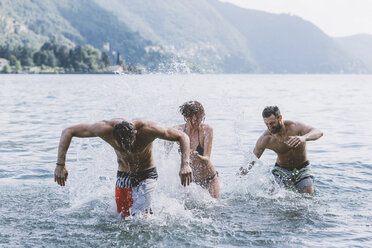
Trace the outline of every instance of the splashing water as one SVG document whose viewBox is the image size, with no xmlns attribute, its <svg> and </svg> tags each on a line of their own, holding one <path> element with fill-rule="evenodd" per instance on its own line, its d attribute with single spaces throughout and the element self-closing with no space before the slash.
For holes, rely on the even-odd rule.
<svg viewBox="0 0 372 248">
<path fill-rule="evenodd" d="M 0 77 L 0 126 L 2 133 L 0 140 L 0 247 L 44 247 L 48 246 L 103 247 L 239 247 L 346 247 L 359 246 L 368 247 L 371 242 L 372 205 L 370 199 L 372 181 L 371 135 L 365 128 L 371 120 L 364 114 L 371 112 L 370 86 L 371 76 L 281 75 L 150 75 L 120 77 L 89 75 L 9 75 Z M 194 184 L 185 188 L 181 186 L 179 178 L 180 156 L 175 147 L 168 154 L 162 142 L 154 142 L 154 154 L 159 176 L 153 207 L 155 214 L 146 219 L 138 218 L 123 220 L 117 215 L 114 197 L 117 163 L 112 148 L 99 139 L 74 139 L 67 155 L 67 167 L 70 172 L 66 187 L 61 187 L 52 181 L 59 138 L 62 129 L 70 125 L 119 117 L 131 118 L 142 117 L 170 126 L 183 122 L 177 107 L 191 99 L 196 99 L 204 105 L 206 112 L 206 122 L 214 128 L 212 160 L 219 173 L 221 199 L 212 199 L 207 191 Z M 268 150 L 246 176 L 237 175 L 241 166 L 247 167 L 254 158 L 252 151 L 256 140 L 265 128 L 260 117 L 262 108 L 272 103 L 279 105 L 286 118 L 300 120 L 320 128 L 326 135 L 316 142 L 309 142 L 308 153 L 315 175 L 315 195 L 311 197 L 281 188 L 274 181 L 271 172 L 276 156 Z"/>
</svg>

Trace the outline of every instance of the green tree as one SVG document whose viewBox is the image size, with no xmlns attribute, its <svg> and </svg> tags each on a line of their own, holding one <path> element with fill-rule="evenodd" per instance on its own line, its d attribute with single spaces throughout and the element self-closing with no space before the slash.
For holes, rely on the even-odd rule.
<svg viewBox="0 0 372 248">
<path fill-rule="evenodd" d="M 84 60 L 87 56 L 86 52 L 85 51 L 82 46 L 79 45 L 75 47 L 70 54 L 70 60 L 75 72 L 87 72 L 88 67 L 85 65 Z"/>
<path fill-rule="evenodd" d="M 76 72 L 85 72 L 98 71 L 99 67 L 99 63 L 101 55 L 101 52 L 97 49 L 90 45 L 84 46 L 84 47 L 79 45 L 74 48 L 69 54 L 69 59 L 71 62 L 72 66 Z"/>
<path fill-rule="evenodd" d="M 124 62 L 122 58 L 121 57 L 120 52 L 117 53 L 117 57 L 116 64 L 118 65 L 122 65 Z"/>
<path fill-rule="evenodd" d="M 20 62 L 18 59 L 15 64 L 15 72 L 18 73 L 22 71 L 22 67 Z"/>
<path fill-rule="evenodd" d="M 30 66 L 34 65 L 44 67 L 42 68 L 51 67 L 56 72 L 58 71 L 57 66 L 63 68 L 62 72 L 95 72 L 99 71 L 103 68 L 105 68 L 111 64 L 109 55 L 105 52 L 101 53 L 101 51 L 91 45 L 83 46 L 79 45 L 74 48 L 70 48 L 65 45 L 59 45 L 54 40 L 50 40 L 42 45 L 39 51 L 35 51 L 27 46 L 16 46 L 13 50 L 9 51 L 9 46 L 0 46 L 0 56 L 10 54 L 9 59 L 11 67 L 15 72 L 19 72 L 24 68 L 21 66 Z M 122 64 L 124 63 L 119 54 L 119 63 Z"/>
<path fill-rule="evenodd" d="M 101 52 L 97 49 L 90 45 L 88 45 L 84 47 L 84 48 L 86 56 L 84 59 L 85 64 L 88 66 L 90 72 L 91 71 L 97 71 L 99 68 L 99 61 L 101 56 Z"/>
<path fill-rule="evenodd" d="M 0 58 L 4 58 L 9 60 L 10 54 L 9 47 L 8 45 L 6 46 L 0 46 Z"/>
<path fill-rule="evenodd" d="M 42 51 L 46 50 L 53 51 L 55 54 L 57 50 L 57 45 L 55 41 L 56 40 L 51 40 L 46 42 L 45 42 L 40 49 Z"/>
<path fill-rule="evenodd" d="M 59 66 L 66 68 L 68 68 L 71 62 L 69 58 L 70 49 L 66 46 L 64 45 L 57 47 L 56 57 L 59 62 Z"/>
<path fill-rule="evenodd" d="M 45 51 L 47 55 L 46 65 L 51 67 L 55 67 L 59 64 L 58 63 L 57 59 L 53 51 L 49 50 L 50 51 Z"/>
<path fill-rule="evenodd" d="M 54 67 L 58 65 L 58 61 L 52 50 L 42 50 L 37 52 L 36 52 L 33 57 L 33 62 L 34 60 L 35 65 L 39 66 L 44 65 L 51 67 Z"/>
<path fill-rule="evenodd" d="M 45 64 L 46 59 L 46 55 L 45 52 L 41 51 L 39 51 L 35 53 L 33 57 L 33 61 L 35 65 L 40 66 L 44 64 Z"/>
<path fill-rule="evenodd" d="M 75 64 L 74 68 L 75 72 L 81 72 L 85 73 L 89 71 L 89 67 L 83 62 L 79 61 L 76 61 Z"/>
<path fill-rule="evenodd" d="M 15 66 L 17 61 L 18 61 L 15 55 L 10 55 L 9 62 L 11 66 Z"/>
<path fill-rule="evenodd" d="M 2 70 L 1 73 L 10 73 L 11 71 L 11 69 L 9 65 L 5 65 Z"/>
<path fill-rule="evenodd" d="M 111 65 L 111 63 L 109 55 L 105 52 L 103 52 L 101 56 L 101 61 L 103 65 L 104 69 L 105 68 Z"/>
<path fill-rule="evenodd" d="M 33 58 L 32 60 L 33 54 L 33 50 L 27 46 L 25 46 L 21 48 L 20 51 L 19 59 L 22 66 L 32 66 L 33 64 Z"/>
</svg>

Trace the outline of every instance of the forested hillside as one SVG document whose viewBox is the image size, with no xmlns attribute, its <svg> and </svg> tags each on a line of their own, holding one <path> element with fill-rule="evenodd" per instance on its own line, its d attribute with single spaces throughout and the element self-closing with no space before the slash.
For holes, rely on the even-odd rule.
<svg viewBox="0 0 372 248">
<path fill-rule="evenodd" d="M 351 44 L 347 39 L 337 40 L 328 36 L 313 24 L 296 16 L 271 14 L 261 11 L 243 9 L 228 3 L 223 3 L 216 0 L 151 0 L 81 0 L 77 1 L 71 0 L 0 0 L 0 44 L 4 49 L 21 50 L 20 46 L 30 48 L 35 54 L 47 42 L 51 41 L 72 50 L 77 46 L 85 47 L 89 45 L 108 56 L 113 65 L 123 61 L 123 64 L 143 67 L 150 72 L 195 72 L 218 73 L 364 73 L 372 71 L 369 57 L 364 55 L 371 51 L 368 39 L 359 43 L 360 52 L 354 52 Z M 33 59 L 34 66 L 41 61 Z"/>
</svg>

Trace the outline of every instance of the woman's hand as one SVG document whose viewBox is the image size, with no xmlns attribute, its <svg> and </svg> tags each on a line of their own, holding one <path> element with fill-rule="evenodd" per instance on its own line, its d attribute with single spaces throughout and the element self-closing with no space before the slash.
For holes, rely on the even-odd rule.
<svg viewBox="0 0 372 248">
<path fill-rule="evenodd" d="M 197 151 L 192 151 L 190 155 L 190 159 L 192 163 L 196 163 L 195 162 L 199 163 L 203 163 L 208 164 L 209 162 L 209 158 L 208 156 L 204 156 L 200 155 Z"/>
</svg>

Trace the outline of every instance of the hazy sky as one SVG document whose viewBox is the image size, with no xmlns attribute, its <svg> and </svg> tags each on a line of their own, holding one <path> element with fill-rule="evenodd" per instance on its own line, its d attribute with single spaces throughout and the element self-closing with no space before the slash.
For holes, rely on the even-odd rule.
<svg viewBox="0 0 372 248">
<path fill-rule="evenodd" d="M 240 6 L 252 9 L 262 10 L 273 13 L 287 13 L 295 15 L 313 23 L 330 36 L 345 36 L 362 33 L 372 34 L 372 0 L 219 0 L 225 2 L 230 2 Z"/>
</svg>

